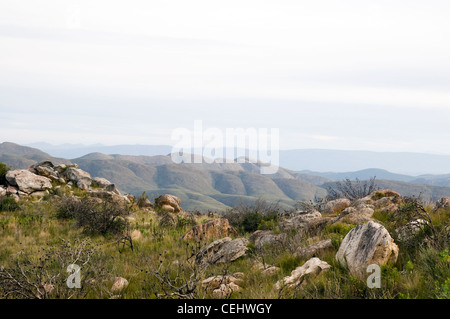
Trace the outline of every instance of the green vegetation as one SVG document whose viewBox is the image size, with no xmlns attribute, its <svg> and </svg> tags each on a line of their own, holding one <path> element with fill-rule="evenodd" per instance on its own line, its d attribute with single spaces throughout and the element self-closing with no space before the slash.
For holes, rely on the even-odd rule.
<svg viewBox="0 0 450 319">
<path fill-rule="evenodd" d="M 228 219 L 231 225 L 243 233 L 251 233 L 257 230 L 274 230 L 278 224 L 278 215 L 280 211 L 279 204 L 277 203 L 269 203 L 262 199 L 258 199 L 254 204 L 247 204 L 243 203 L 225 212 L 224 217 Z"/>
<path fill-rule="evenodd" d="M 378 210 L 374 216 L 394 234 L 394 230 L 421 214 L 427 214 L 434 230 L 413 245 L 398 243 L 400 250 L 398 261 L 382 267 L 382 289 L 369 289 L 366 283 L 352 276 L 336 261 L 335 256 L 342 240 L 355 225 L 340 223 L 331 224 L 311 234 L 289 233 L 285 242 L 265 245 L 260 249 L 250 243 L 247 256 L 229 264 L 211 266 L 203 270 L 195 265 L 193 256 L 210 242 L 197 241 L 183 242 L 179 240 L 193 225 L 208 221 L 211 217 L 186 213 L 175 216 L 161 212 L 150 212 L 140 209 L 138 205 L 123 206 L 104 203 L 87 198 L 76 199 L 63 196 L 39 202 L 23 202 L 16 210 L 2 209 L 0 215 L 0 298 L 145 298 L 214 298 L 213 294 L 201 285 L 201 281 L 214 275 L 244 273 L 240 292 L 229 294 L 231 298 L 399 298 L 437 298 L 448 299 L 450 290 L 450 248 L 446 231 L 450 218 L 450 208 L 436 210 L 406 201 L 400 210 L 408 219 L 400 218 L 397 213 L 384 213 Z M 277 203 L 271 203 L 260 200 L 252 204 L 241 204 L 224 214 L 239 231 L 241 237 L 249 237 L 254 230 L 269 229 L 275 234 L 279 233 L 282 211 Z M 307 260 L 294 255 L 295 250 L 326 239 L 332 239 L 333 248 L 315 255 L 332 266 L 331 270 L 305 282 L 292 291 L 278 291 L 273 288 L 276 282 L 288 275 Z M 66 267 L 73 263 L 82 265 L 82 290 L 72 290 L 66 287 L 67 274 Z M 281 268 L 279 272 L 267 276 L 253 267 L 255 261 Z M 121 292 L 113 292 L 111 288 L 116 277 L 126 278 L 130 285 Z M 27 288 L 18 294 L 17 282 Z M 12 281 L 10 275 L 18 281 Z"/>
<path fill-rule="evenodd" d="M 15 201 L 15 199 L 11 197 L 0 197 L 0 211 L 8 211 L 10 212 L 18 210 L 20 207 L 19 203 Z"/>
<path fill-rule="evenodd" d="M 9 167 L 5 164 L 1 162 L 0 163 L 0 185 L 5 185 L 6 183 L 6 175 L 9 170 Z"/>
</svg>

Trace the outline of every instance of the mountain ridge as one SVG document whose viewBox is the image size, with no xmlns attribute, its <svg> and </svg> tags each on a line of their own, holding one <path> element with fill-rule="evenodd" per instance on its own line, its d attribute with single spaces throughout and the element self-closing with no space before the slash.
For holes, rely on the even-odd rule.
<svg viewBox="0 0 450 319">
<path fill-rule="evenodd" d="M 439 185 L 428 185 L 412 183 L 416 177 L 391 173 L 385 170 L 377 169 L 368 169 L 357 172 L 347 173 L 319 173 L 311 171 L 302 171 L 298 172 L 280 167 L 279 171 L 272 175 L 260 175 L 261 163 L 217 163 L 177 164 L 173 163 L 170 155 L 144 156 L 112 154 L 108 155 L 98 152 L 87 154 L 81 157 L 69 160 L 55 158 L 48 154 L 37 149 L 24 147 L 13 143 L 2 143 L 0 147 L 0 159 L 6 159 L 6 164 L 14 166 L 23 165 L 15 168 L 27 168 L 36 162 L 44 160 L 63 161 L 78 164 L 80 168 L 88 172 L 93 176 L 101 176 L 116 184 L 120 190 L 137 196 L 144 192 L 152 198 L 167 193 L 173 194 L 181 199 L 188 210 L 224 210 L 240 202 L 250 202 L 262 198 L 272 201 L 279 201 L 282 206 L 292 206 L 298 201 L 310 201 L 327 195 L 327 188 L 333 185 L 336 181 L 347 177 L 351 179 L 377 175 L 377 183 L 383 188 L 391 188 L 405 195 L 422 195 L 433 199 L 450 195 L 450 188 Z M 386 179 L 384 177 L 395 177 L 403 180 L 398 181 Z M 423 175 L 422 179 L 437 177 L 433 175 Z M 445 179 L 445 175 L 438 178 Z"/>
</svg>

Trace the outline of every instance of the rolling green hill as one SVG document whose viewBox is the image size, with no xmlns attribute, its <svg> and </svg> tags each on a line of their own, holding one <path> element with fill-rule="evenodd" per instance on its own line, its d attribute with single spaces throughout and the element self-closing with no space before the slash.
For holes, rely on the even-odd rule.
<svg viewBox="0 0 450 319">
<path fill-rule="evenodd" d="M 279 201 L 283 206 L 294 205 L 297 200 L 311 200 L 318 195 L 326 195 L 325 190 L 307 181 L 296 179 L 296 173 L 281 169 L 278 173 L 272 176 L 259 175 L 259 165 L 250 163 L 206 164 L 173 164 L 169 156 L 148 157 L 144 156 L 102 155 L 94 153 L 72 161 L 88 172 L 93 176 L 105 177 L 115 183 L 121 191 L 139 195 L 144 191 L 152 198 L 165 193 L 169 193 L 177 196 L 182 200 L 184 208 L 190 210 L 223 210 L 240 202 L 247 202 L 254 201 L 259 198 L 264 198 L 271 201 Z"/>
</svg>

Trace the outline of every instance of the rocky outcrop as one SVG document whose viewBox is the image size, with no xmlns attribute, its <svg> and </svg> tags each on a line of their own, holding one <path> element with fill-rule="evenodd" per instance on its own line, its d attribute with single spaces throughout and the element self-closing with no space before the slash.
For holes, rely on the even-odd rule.
<svg viewBox="0 0 450 319">
<path fill-rule="evenodd" d="M 333 248 L 332 240 L 331 239 L 329 240 L 324 240 L 304 248 L 300 248 L 296 251 L 295 255 L 301 258 L 307 259 L 315 256 L 324 252 L 328 251 Z"/>
<path fill-rule="evenodd" d="M 26 194 L 31 194 L 34 192 L 39 192 L 48 190 L 52 188 L 51 180 L 46 177 L 37 175 L 33 173 L 28 170 L 14 170 L 12 171 L 8 171 L 6 175 L 6 179 L 9 185 L 17 187 L 18 191 L 20 191 Z"/>
<path fill-rule="evenodd" d="M 155 200 L 155 207 L 158 208 L 162 209 L 164 211 L 174 213 L 178 213 L 182 211 L 180 199 L 174 196 L 165 194 L 159 197 Z"/>
<path fill-rule="evenodd" d="M 292 272 L 290 276 L 286 277 L 275 284 L 274 288 L 277 290 L 294 288 L 302 284 L 302 283 L 306 277 L 314 277 L 324 272 L 328 271 L 332 267 L 327 263 L 317 258 L 312 258 L 306 262 L 303 266 L 299 267 Z"/>
<path fill-rule="evenodd" d="M 228 237 L 213 242 L 196 254 L 196 264 L 200 266 L 205 266 L 209 265 L 222 264 L 232 262 L 236 260 L 245 255 L 248 249 L 247 246 L 250 242 L 244 238 L 240 238 L 233 240 Z"/>
<path fill-rule="evenodd" d="M 130 203 L 128 196 L 123 196 L 113 183 L 104 178 L 97 177 L 92 179 L 90 174 L 78 168 L 77 164 L 71 165 L 54 165 L 50 160 L 32 165 L 28 170 L 15 170 L 7 172 L 6 181 L 7 185 L 1 188 L 6 190 L 6 196 L 11 196 L 18 200 L 22 198 L 28 198 L 43 197 L 52 194 L 50 191 L 56 191 L 63 188 L 70 189 L 73 185 L 86 191 L 90 197 L 104 200 Z M 53 189 L 52 181 L 59 183 Z"/>
<path fill-rule="evenodd" d="M 250 238 L 250 242 L 252 243 L 259 249 L 263 248 L 266 245 L 279 245 L 285 243 L 287 239 L 287 235 L 283 233 L 279 234 L 275 234 L 274 235 L 272 231 L 264 230 L 258 230 L 252 234 Z"/>
<path fill-rule="evenodd" d="M 332 215 L 338 214 L 348 207 L 350 207 L 351 203 L 350 200 L 346 199 L 347 198 L 344 198 L 335 200 L 327 202 L 323 211 L 323 214 Z"/>
<path fill-rule="evenodd" d="M 372 264 L 381 266 L 386 264 L 391 261 L 395 263 L 397 261 L 399 249 L 386 229 L 380 224 L 370 221 L 351 230 L 344 239 L 336 255 L 336 259 L 344 266 L 348 268 L 351 274 L 365 281 L 367 274 L 367 267 Z"/>
<path fill-rule="evenodd" d="M 217 239 L 226 237 L 237 236 L 236 230 L 231 227 L 229 223 L 228 219 L 221 218 L 223 219 L 215 219 L 195 226 L 180 239 L 184 240 L 207 241 L 214 239 Z"/>
</svg>

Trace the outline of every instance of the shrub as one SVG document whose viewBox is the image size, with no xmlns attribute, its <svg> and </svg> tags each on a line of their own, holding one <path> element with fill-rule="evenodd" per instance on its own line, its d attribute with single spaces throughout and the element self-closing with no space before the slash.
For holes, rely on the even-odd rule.
<svg viewBox="0 0 450 319">
<path fill-rule="evenodd" d="M 279 205 L 278 203 L 267 203 L 265 200 L 259 199 L 253 204 L 241 204 L 225 212 L 224 217 L 228 219 L 231 225 L 244 232 L 253 232 L 259 229 L 274 229 L 278 223 Z"/>
<path fill-rule="evenodd" d="M 355 181 L 351 181 L 350 179 L 346 179 L 343 181 L 336 182 L 334 186 L 329 186 L 328 188 L 329 198 L 332 200 L 342 198 L 346 198 L 352 201 L 363 198 L 378 190 L 378 186 L 376 184 L 376 177 L 372 177 L 370 180 L 364 181 L 360 181 L 357 177 Z"/>
<path fill-rule="evenodd" d="M 72 218 L 76 220 L 78 226 L 83 227 L 85 232 L 90 233 L 98 233 L 103 235 L 110 234 L 121 234 L 129 225 L 126 218 L 130 213 L 128 208 L 118 203 L 109 203 L 105 201 L 100 203 L 94 199 L 88 198 L 79 199 L 75 198 L 64 198 L 61 202 L 56 215 L 61 218 Z"/>
<path fill-rule="evenodd" d="M 9 170 L 10 170 L 9 167 L 6 166 L 6 164 L 0 162 L 0 185 L 5 185 L 6 183 L 6 175 Z"/>
<path fill-rule="evenodd" d="M 93 257 L 99 253 L 98 248 L 93 245 L 89 240 L 76 240 L 71 242 L 63 240 L 60 244 L 53 246 L 48 245 L 39 249 L 38 255 L 30 251 L 21 251 L 17 256 L 14 267 L 6 267 L 0 266 L 0 298 L 41 299 L 63 299 L 84 298 L 88 295 L 90 291 L 96 290 L 95 285 L 105 280 L 107 272 L 103 265 L 92 263 Z M 81 289 L 69 289 L 67 285 L 67 267 L 72 264 L 76 264 L 82 268 Z"/>
<path fill-rule="evenodd" d="M 14 198 L 10 197 L 0 197 L 0 212 L 3 211 L 10 211 L 8 212 L 17 211 L 20 207 L 20 205 Z"/>
</svg>

